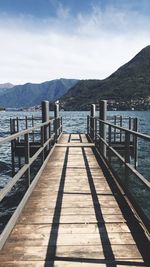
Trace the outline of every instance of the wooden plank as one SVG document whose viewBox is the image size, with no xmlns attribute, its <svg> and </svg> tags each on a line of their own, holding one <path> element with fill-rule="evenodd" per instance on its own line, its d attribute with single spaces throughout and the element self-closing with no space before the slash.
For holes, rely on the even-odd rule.
<svg viewBox="0 0 150 267">
<path fill-rule="evenodd" d="M 57 233 L 57 231 L 61 234 L 80 234 L 78 233 L 85 234 L 90 234 L 97 233 L 101 232 L 101 233 L 105 232 L 105 228 L 107 231 L 107 233 L 112 233 L 110 232 L 117 233 L 130 233 L 130 231 L 128 227 L 125 223 L 107 223 L 99 225 L 99 227 L 97 223 L 93 224 L 81 224 L 77 223 L 79 224 L 60 224 L 58 228 L 58 225 L 46 224 L 25 224 L 27 225 L 17 224 L 16 226 L 12 232 L 12 236 L 20 235 L 22 236 L 32 234 L 33 232 L 39 234 L 44 234 Z"/>
<path fill-rule="evenodd" d="M 38 224 L 47 223 L 49 224 L 53 222 L 54 223 L 63 223 L 70 224 L 75 223 L 73 224 L 80 223 L 86 224 L 90 223 L 94 223 L 98 222 L 103 223 L 105 220 L 106 224 L 108 222 L 126 222 L 126 221 L 122 215 L 114 214 L 103 214 L 103 216 L 101 218 L 97 219 L 94 213 L 94 215 L 89 214 L 88 217 L 85 213 L 85 215 L 67 215 L 55 216 L 55 218 L 51 215 L 44 216 L 38 215 L 35 216 L 31 214 L 32 215 L 26 215 L 26 216 L 22 214 L 22 215 L 19 220 L 18 219 L 19 224 L 31 224 L 35 223 Z"/>
<path fill-rule="evenodd" d="M 63 208 L 61 212 L 61 215 L 95 215 L 95 209 L 94 211 L 93 207 L 81 207 L 83 208 L 77 207 L 72 207 L 74 208 L 67 207 L 69 208 Z M 31 210 L 33 215 L 34 216 L 43 216 L 48 214 L 52 216 L 53 216 L 54 209 L 48 208 L 44 208 L 44 207 L 40 209 L 39 208 L 37 209 L 31 207 L 30 210 L 28 207 L 28 209 L 26 208 L 23 213 L 25 216 L 29 216 L 31 214 Z M 121 216 L 121 210 L 118 208 L 101 208 L 102 214 L 113 214 L 117 215 L 120 214 Z M 57 215 L 57 211 L 56 209 L 56 213 Z"/>
<path fill-rule="evenodd" d="M 79 234 L 78 232 L 78 236 L 76 233 L 67 234 L 63 233 L 62 235 L 60 232 L 57 238 L 57 246 L 79 246 L 77 245 L 85 246 L 89 246 L 93 245 L 94 246 L 98 245 L 98 246 L 103 244 L 104 247 L 105 243 L 107 245 L 110 241 L 112 246 L 113 245 L 130 245 L 135 244 L 135 242 L 132 237 L 130 233 L 115 233 L 111 232 L 107 234 L 105 232 L 101 232 L 101 238 L 98 231 L 97 233 Z M 18 246 L 24 244 L 24 246 L 32 246 L 37 245 L 44 246 L 48 245 L 49 240 L 49 236 L 46 232 L 46 234 L 38 234 L 34 232 L 29 234 L 24 234 L 24 236 L 20 235 L 14 235 L 10 236 L 8 243 L 13 243 Z M 56 233 L 52 233 L 54 234 L 51 234 L 51 240 L 50 245 L 55 247 L 56 243 L 55 236 L 56 238 Z"/>
<path fill-rule="evenodd" d="M 7 267 L 5 266 L 12 267 L 49 267 L 93 267 L 93 263 L 95 267 L 106 267 L 111 264 L 110 262 L 105 263 L 107 264 L 102 263 L 98 263 L 94 261 L 94 263 L 88 262 L 87 263 L 82 261 L 78 262 L 67 261 L 63 260 L 64 261 L 56 261 L 53 263 L 52 261 L 48 261 L 47 260 L 46 265 L 44 261 L 20 261 L 13 263 L 8 261 L 3 263 L 2 263 L 1 267 Z M 125 263 L 124 260 L 117 261 L 117 267 L 122 267 L 122 263 L 124 267 L 129 267 L 127 266 L 132 265 L 132 267 L 143 266 L 145 266 L 141 261 L 133 259 L 131 259 L 130 262 Z M 113 263 L 112 262 L 112 266 L 116 265 Z M 120 261 L 120 265 L 119 263 Z"/>
<path fill-rule="evenodd" d="M 93 143 L 85 143 L 71 142 L 72 143 L 67 143 L 66 144 L 64 143 L 55 145 L 58 147 L 93 147 L 96 145 Z"/>
<path fill-rule="evenodd" d="M 47 247 L 45 246 L 19 246 L 12 244 L 8 243 L 6 247 L 8 251 L 7 258 L 5 252 L 1 253 L 1 255 L 0 260 L 4 262 L 4 261 L 13 260 L 22 260 L 26 261 L 33 260 L 45 260 L 45 259 L 47 252 Z M 84 261 L 84 259 L 95 259 L 100 260 L 105 259 L 104 251 L 102 246 L 83 246 L 77 245 L 79 246 L 70 246 L 68 249 L 68 246 L 57 246 L 56 249 L 56 257 L 63 257 L 64 259 L 68 257 L 74 259 L 75 262 L 78 258 L 79 261 Z M 121 259 L 125 261 L 130 261 L 130 259 L 137 259 L 141 262 L 142 261 L 141 256 L 137 249 L 136 245 L 112 245 L 112 247 L 115 259 L 117 260 Z M 54 256 L 55 247 L 51 247 L 47 256 L 47 260 L 52 260 Z M 105 246 L 105 251 L 109 251 L 109 246 Z M 111 260 L 112 259 L 110 256 L 107 260 Z"/>
</svg>

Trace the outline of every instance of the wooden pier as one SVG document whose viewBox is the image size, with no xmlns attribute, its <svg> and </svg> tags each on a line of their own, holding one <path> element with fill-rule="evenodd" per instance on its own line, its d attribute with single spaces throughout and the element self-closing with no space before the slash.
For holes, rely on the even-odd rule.
<svg viewBox="0 0 150 267">
<path fill-rule="evenodd" d="M 46 166 L 39 180 L 15 226 L 0 254 L 0 266 L 14 266 L 18 267 L 29 266 L 35 266 L 39 267 L 50 266 L 101 266 L 145 266 L 140 252 L 129 227 L 128 222 L 121 210 L 117 201 L 115 194 L 110 187 L 108 182 L 93 152 L 93 144 L 89 143 L 85 135 L 62 135 L 62 136 Z"/>
<path fill-rule="evenodd" d="M 90 267 L 97 266 L 101 267 L 124 266 L 149 266 L 150 262 L 149 253 L 150 249 L 149 242 L 150 238 L 148 230 L 134 208 L 123 187 L 121 187 L 108 165 L 106 165 L 103 155 L 99 155 L 99 150 L 89 134 L 65 134 L 61 133 L 62 124 L 54 125 L 55 132 L 45 138 L 42 129 L 50 128 L 51 121 L 40 124 L 42 139 L 39 150 L 30 156 L 29 137 L 28 130 L 15 134 L 15 138 L 22 134 L 25 134 L 25 156 L 26 164 L 22 173 L 15 174 L 16 181 L 24 172 L 26 178 L 29 182 L 28 189 L 23 199 L 15 212 L 1 235 L 0 267 L 81 267 Z M 33 161 L 39 153 L 42 153 L 43 164 L 38 175 L 31 182 L 29 171 Z M 15 182 L 11 182 L 0 194 L 1 200 Z M 53 148 L 48 145 L 55 141 Z M 13 137 L 6 138 L 11 141 Z M 106 153 L 104 147 L 102 152 Z M 49 146 L 49 153 L 46 151 Z M 32 127 L 29 132 L 33 131 Z M 102 137 L 104 140 L 104 132 Z"/>
</svg>

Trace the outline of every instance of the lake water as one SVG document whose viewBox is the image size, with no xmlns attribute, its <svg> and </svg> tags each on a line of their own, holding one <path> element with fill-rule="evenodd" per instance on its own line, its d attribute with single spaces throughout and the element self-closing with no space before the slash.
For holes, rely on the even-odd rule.
<svg viewBox="0 0 150 267">
<path fill-rule="evenodd" d="M 80 111 L 82 112 L 61 112 L 63 119 L 63 131 L 66 133 L 86 133 L 86 128 L 87 116 L 90 112 L 86 112 Z M 3 188 L 11 178 L 11 153 L 10 144 L 0 145 L 0 171 L 1 175 L 0 182 L 0 188 Z M 150 111 L 115 111 L 113 112 L 108 112 L 109 117 L 114 115 L 118 116 L 129 117 L 138 117 L 138 128 L 139 132 L 150 135 Z M 25 118 L 25 116 L 31 117 L 32 115 L 36 117 L 42 116 L 40 112 L 0 112 L 0 137 L 7 137 L 10 133 L 10 118 L 14 118 L 18 117 L 21 118 Z M 138 170 L 150 181 L 149 171 L 150 169 L 150 142 L 139 142 L 138 153 Z M 14 205 L 7 209 L 6 208 L 8 201 L 1 203 L 0 207 L 0 211 L 4 214 L 3 218 L 6 217 L 6 221 L 15 208 L 17 204 L 18 195 L 22 196 L 22 191 L 21 186 L 19 192 L 17 186 L 10 195 L 9 193 L 9 202 L 11 203 L 13 198 Z M 16 203 L 14 200 L 14 194 L 17 194 Z M 3 227 L 3 223 L 0 223 L 0 229 L 4 228 Z M 50 112 L 50 116 L 53 116 L 53 112 Z"/>
<path fill-rule="evenodd" d="M 64 132 L 74 133 L 77 132 L 77 133 L 82 132 L 86 132 L 86 123 L 87 115 L 91 113 L 87 112 L 81 111 L 79 112 L 61 112 L 61 114 L 63 118 L 63 128 Z M 115 116 L 132 117 L 137 117 L 139 121 L 139 131 L 150 135 L 150 111 L 112 111 L 107 114 L 111 116 L 117 115 Z M 10 118 L 14 118 L 18 117 L 21 118 L 25 118 L 25 116 L 29 116 L 30 118 L 33 114 L 33 116 L 37 117 L 41 116 L 41 112 L 0 112 L 0 137 L 8 136 L 9 132 L 9 124 Z M 50 116 L 53 116 L 53 112 L 50 112 Z M 98 116 L 98 111 L 97 114 Z"/>
</svg>

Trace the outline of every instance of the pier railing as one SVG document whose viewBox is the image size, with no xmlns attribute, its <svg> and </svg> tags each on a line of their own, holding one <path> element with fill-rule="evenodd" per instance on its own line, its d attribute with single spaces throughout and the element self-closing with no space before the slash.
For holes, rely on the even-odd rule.
<svg viewBox="0 0 150 267">
<path fill-rule="evenodd" d="M 24 184 L 25 192 L 17 207 L 0 236 L 0 249 L 1 249 L 17 220 L 26 202 L 37 182 L 53 150 L 55 144 L 60 137 L 62 132 L 62 121 L 61 117 L 57 115 L 52 119 L 19 132 L 17 132 L 7 137 L 0 139 L 0 146 L 7 143 L 11 143 L 12 159 L 12 178 L 5 186 L 5 187 L 0 190 L 0 204 L 7 195 L 8 195 L 21 179 Z M 38 148 L 34 152 L 33 154 L 32 150 L 32 143 L 30 139 L 30 134 L 39 129 L 40 141 Z M 15 164 L 16 150 L 18 144 L 22 144 L 21 151 L 22 149 L 21 162 L 19 168 L 15 168 Z M 34 167 L 34 173 L 31 172 L 31 169 L 36 162 L 37 162 L 37 168 Z"/>
<path fill-rule="evenodd" d="M 10 130 L 11 134 L 13 134 L 29 128 L 33 127 L 38 124 L 41 124 L 42 122 L 42 117 L 37 117 L 31 116 L 33 117 L 26 116 L 25 117 L 19 118 L 20 117 L 12 118 L 10 120 Z M 30 141 L 31 139 L 34 143 L 36 139 L 39 134 L 38 129 L 34 130 L 30 133 Z M 50 117 L 49 120 L 51 119 Z M 19 142 L 19 137 L 18 140 Z"/>
<path fill-rule="evenodd" d="M 138 143 L 146 142 L 148 148 L 150 145 L 150 136 L 140 133 L 134 130 L 137 126 L 137 122 L 136 120 L 133 129 L 129 129 L 115 125 L 111 123 L 106 120 L 106 106 L 105 108 L 102 100 L 100 104 L 102 104 L 104 110 L 99 112 L 102 113 L 100 117 L 96 117 L 94 112 L 92 112 L 91 116 L 88 116 L 87 123 L 87 128 L 88 134 L 91 139 L 95 144 L 98 152 L 104 160 L 109 167 L 126 194 L 136 211 L 142 220 L 147 229 L 150 230 L 150 184 L 149 180 L 141 174 L 138 165 Z M 115 139 L 114 138 L 114 133 L 116 134 Z M 103 119 L 100 118 L 103 117 Z"/>
</svg>

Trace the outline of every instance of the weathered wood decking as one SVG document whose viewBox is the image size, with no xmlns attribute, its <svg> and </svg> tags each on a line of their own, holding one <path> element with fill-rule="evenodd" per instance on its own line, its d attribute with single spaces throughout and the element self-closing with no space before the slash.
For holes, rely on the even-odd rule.
<svg viewBox="0 0 150 267">
<path fill-rule="evenodd" d="M 36 267 L 53 266 L 58 267 L 63 266 L 69 267 L 110 266 L 144 266 L 142 257 L 132 236 L 128 224 L 125 219 L 101 169 L 92 151 L 93 144 L 88 143 L 85 135 L 66 135 L 62 136 L 60 143 L 56 147 L 38 183 L 26 205 L 15 227 L 0 254 L 0 267 L 12 266 L 21 267 L 25 266 Z"/>
</svg>

